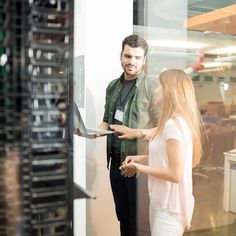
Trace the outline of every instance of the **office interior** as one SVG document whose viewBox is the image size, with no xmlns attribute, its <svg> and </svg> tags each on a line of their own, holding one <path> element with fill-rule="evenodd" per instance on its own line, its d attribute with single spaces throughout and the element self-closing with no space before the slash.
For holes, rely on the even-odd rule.
<svg viewBox="0 0 236 236">
<path fill-rule="evenodd" d="M 98 1 L 86 0 L 0 0 L 0 45 L 1 49 L 0 72 L 0 138 L 0 167 L 1 171 L 0 218 L 0 235 L 43 236 L 65 235 L 84 236 L 119 236 L 119 226 L 115 214 L 114 205 L 109 182 L 109 173 L 106 167 L 106 137 L 90 140 L 73 134 L 73 121 L 72 104 L 76 104 L 87 126 L 97 126 L 102 119 L 106 87 L 110 80 L 118 77 L 122 71 L 119 59 L 122 41 L 125 36 L 135 33 L 145 38 L 150 46 L 145 71 L 150 76 L 157 77 L 161 70 L 168 68 L 187 68 L 198 59 L 198 50 L 205 52 L 205 58 L 198 70 L 191 74 L 208 139 L 204 143 L 204 151 L 201 163 L 193 171 L 194 194 L 196 203 L 191 228 L 185 232 L 184 236 L 219 236 L 236 236 L 236 139 L 236 71 L 235 67 L 236 55 L 235 25 L 236 19 L 236 1 L 224 0 L 148 0 L 121 0 L 117 1 L 103 0 Z M 148 216 L 145 212 L 141 221 L 143 225 L 138 236 L 147 236 Z M 149 203 L 145 195 L 143 207 Z"/>
</svg>

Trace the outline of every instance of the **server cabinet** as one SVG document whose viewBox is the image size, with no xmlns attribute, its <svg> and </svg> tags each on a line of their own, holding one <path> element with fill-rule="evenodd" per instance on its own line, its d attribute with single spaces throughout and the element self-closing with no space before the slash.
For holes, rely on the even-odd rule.
<svg viewBox="0 0 236 236">
<path fill-rule="evenodd" d="M 73 52 L 73 0 L 0 0 L 0 103 L 0 151 L 1 155 L 0 162 L 1 176 L 0 186 L 3 190 L 0 196 L 0 235 L 47 236 L 72 235 L 72 214 L 73 208 L 71 190 L 72 173 L 71 164 L 71 149 L 68 143 L 68 129 L 67 116 L 69 108 L 69 82 L 72 78 Z"/>
</svg>

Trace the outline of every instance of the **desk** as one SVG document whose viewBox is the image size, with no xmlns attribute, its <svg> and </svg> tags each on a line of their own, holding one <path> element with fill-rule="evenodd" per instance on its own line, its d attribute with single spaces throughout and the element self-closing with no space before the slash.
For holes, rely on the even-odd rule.
<svg viewBox="0 0 236 236">
<path fill-rule="evenodd" d="M 224 166 L 224 189 L 223 204 L 223 208 L 225 212 L 227 212 L 229 211 L 230 199 L 230 178 L 231 168 L 231 164 L 236 164 L 236 149 L 234 149 L 227 152 L 224 152 L 225 159 Z"/>
</svg>

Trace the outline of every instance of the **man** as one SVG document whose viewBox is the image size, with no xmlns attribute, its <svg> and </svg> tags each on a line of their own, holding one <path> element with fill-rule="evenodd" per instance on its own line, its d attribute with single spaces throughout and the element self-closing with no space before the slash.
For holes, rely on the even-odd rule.
<svg viewBox="0 0 236 236">
<path fill-rule="evenodd" d="M 120 168 L 121 164 L 127 155 L 133 155 L 138 154 L 138 151 L 144 152 L 146 144 L 143 140 L 140 144 L 140 139 L 143 135 L 141 128 L 151 128 L 157 126 L 158 110 L 154 101 L 154 90 L 156 87 L 156 79 L 148 78 L 143 69 L 146 61 L 146 57 L 148 49 L 148 44 L 144 39 L 137 35 L 130 35 L 123 40 L 122 45 L 122 49 L 120 57 L 121 65 L 124 71 L 120 77 L 110 82 L 106 90 L 106 99 L 103 123 L 98 126 L 105 129 L 109 128 L 113 124 L 131 128 L 134 133 L 135 138 L 121 139 L 117 132 L 107 137 L 107 164 L 110 169 L 110 180 L 116 211 L 117 218 L 120 222 L 120 228 L 121 236 L 137 236 L 137 230 L 136 207 L 137 201 L 137 177 L 126 178 L 121 175 Z"/>
</svg>

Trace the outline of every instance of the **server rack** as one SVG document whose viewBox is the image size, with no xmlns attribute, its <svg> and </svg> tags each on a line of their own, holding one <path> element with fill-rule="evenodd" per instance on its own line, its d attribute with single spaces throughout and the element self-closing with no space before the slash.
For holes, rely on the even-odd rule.
<svg viewBox="0 0 236 236">
<path fill-rule="evenodd" d="M 68 125 L 66 117 L 69 109 L 69 82 L 72 78 L 73 52 L 73 0 L 0 0 L 0 54 L 1 58 L 0 65 L 0 147 L 0 169 L 6 171 L 1 171 L 0 188 L 4 190 L 0 196 L 0 235 L 47 236 L 64 236 L 72 235 L 72 216 L 73 208 L 71 190 L 72 175 L 71 162 L 71 151 L 68 142 Z M 9 180 L 12 186 L 9 190 Z"/>
</svg>

